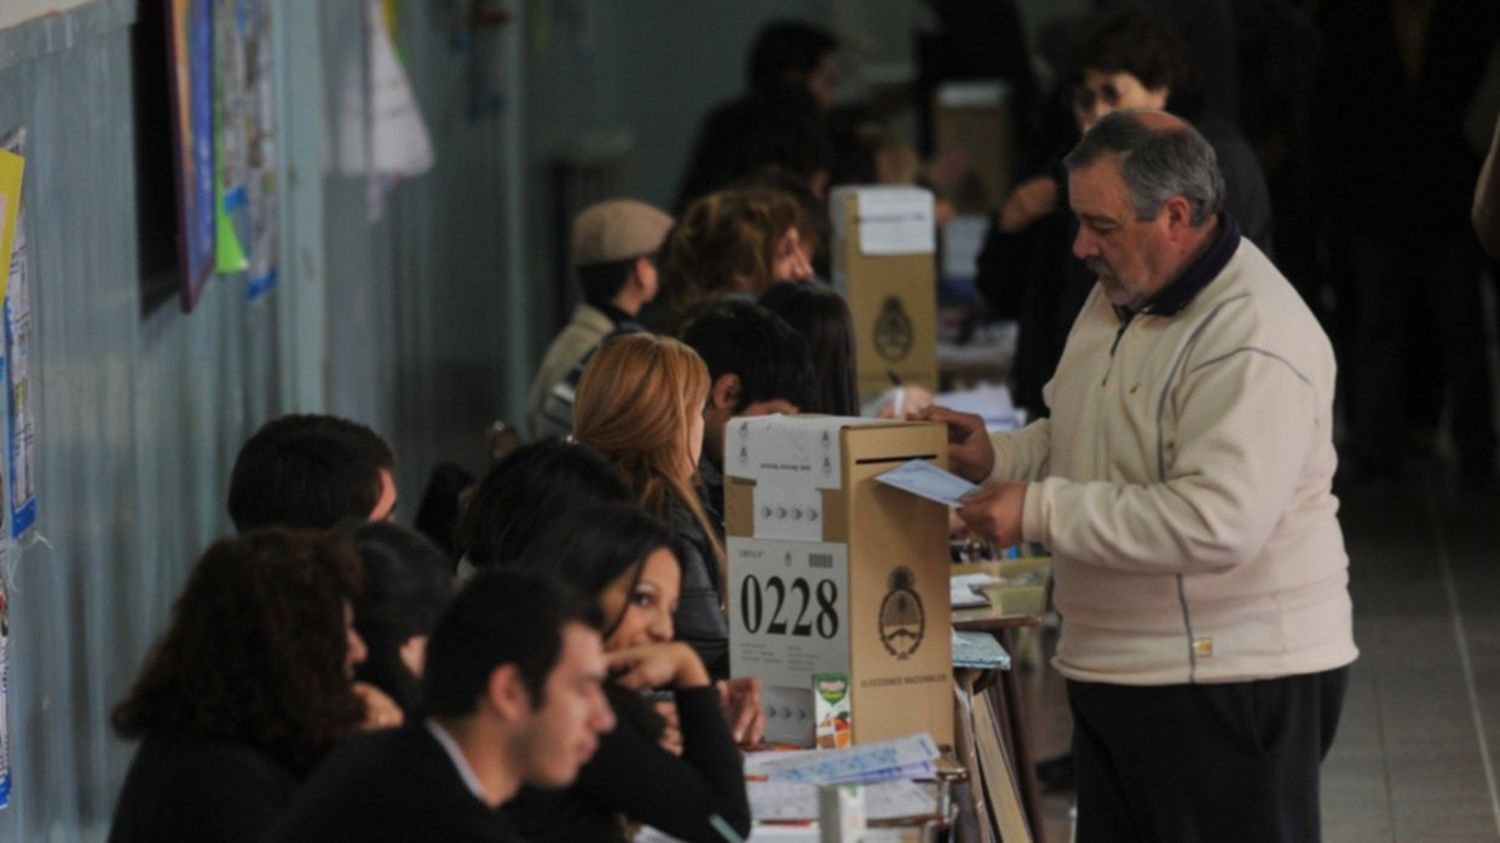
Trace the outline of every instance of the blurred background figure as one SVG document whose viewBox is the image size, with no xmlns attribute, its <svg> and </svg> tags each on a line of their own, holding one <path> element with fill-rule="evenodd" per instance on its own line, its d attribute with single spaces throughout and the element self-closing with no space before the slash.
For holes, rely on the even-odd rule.
<svg viewBox="0 0 1500 843">
<path fill-rule="evenodd" d="M 1327 43 L 1314 111 L 1323 217 L 1335 254 L 1347 261 L 1346 299 L 1339 302 L 1354 315 L 1354 336 L 1342 362 L 1350 372 L 1346 405 L 1352 424 L 1345 481 L 1360 486 L 1397 481 L 1412 447 L 1412 421 L 1431 429 L 1445 417 L 1463 489 L 1491 489 L 1496 477 L 1492 379 L 1479 283 L 1483 259 L 1468 213 L 1485 147 L 1466 137 L 1465 124 L 1500 36 L 1500 5 L 1484 0 L 1329 0 L 1318 7 L 1318 21 Z"/>
<path fill-rule="evenodd" d="M 414 530 L 389 522 L 373 522 L 356 527 L 351 535 L 363 564 L 365 586 L 355 603 L 355 626 L 366 646 L 368 655 L 356 669 L 356 678 L 381 690 L 399 706 L 407 721 L 420 715 L 420 680 L 423 672 L 428 637 L 452 594 L 452 562 L 438 547 Z"/>
</svg>

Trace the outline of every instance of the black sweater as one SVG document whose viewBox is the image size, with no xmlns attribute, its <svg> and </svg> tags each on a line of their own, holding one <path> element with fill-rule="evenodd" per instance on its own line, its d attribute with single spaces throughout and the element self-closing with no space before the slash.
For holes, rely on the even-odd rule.
<svg viewBox="0 0 1500 843">
<path fill-rule="evenodd" d="M 449 755 L 421 720 L 402 727 L 354 737 L 332 752 L 305 785 L 270 836 L 270 841 L 320 843 L 327 841 L 360 841 L 364 843 L 430 840 L 452 843 L 503 843 L 521 840 L 497 810 L 490 807 L 469 790 Z"/>
<path fill-rule="evenodd" d="M 602 736 L 599 748 L 570 789 L 558 793 L 526 788 L 501 810 L 530 841 L 625 841 L 621 819 L 650 826 L 689 843 L 721 843 L 723 837 L 709 825 L 709 817 L 718 815 L 742 836 L 749 835 L 750 817 L 743 775 L 743 763 L 720 708 L 719 693 L 711 687 L 679 691 L 675 694 L 684 745 L 681 759 L 663 750 L 638 720 L 622 714 L 626 707 L 616 702 L 616 711 L 622 713 L 614 731 Z M 622 692 L 611 691 L 612 700 Z"/>
<path fill-rule="evenodd" d="M 293 772 L 262 752 L 242 743 L 191 735 L 151 735 L 143 741 L 130 766 L 117 805 L 109 837 L 110 843 L 172 843 L 177 840 L 207 843 L 247 843 L 260 840 L 266 829 L 291 801 L 299 782 Z"/>
<path fill-rule="evenodd" d="M 714 680 L 727 678 L 730 670 L 728 651 L 728 625 L 720 603 L 726 584 L 719 582 L 719 571 L 711 540 L 700 527 L 685 505 L 673 501 L 669 518 L 682 564 L 682 582 L 678 607 L 673 617 L 676 640 L 689 644 L 697 652 Z"/>
</svg>

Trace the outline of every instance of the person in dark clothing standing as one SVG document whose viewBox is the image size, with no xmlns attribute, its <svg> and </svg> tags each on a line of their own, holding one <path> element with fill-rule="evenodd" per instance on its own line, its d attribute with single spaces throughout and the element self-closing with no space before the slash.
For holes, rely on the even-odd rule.
<svg viewBox="0 0 1500 843">
<path fill-rule="evenodd" d="M 568 787 L 598 746 L 599 735 L 614 728 L 614 716 L 602 692 L 606 669 L 594 611 L 573 592 L 549 579 L 510 571 L 487 571 L 474 578 L 458 595 L 438 623 L 431 640 L 423 690 L 427 720 L 361 737 L 338 748 L 310 779 L 269 838 L 284 843 L 338 840 L 385 841 L 439 840 L 454 843 L 503 843 L 520 840 L 497 809 L 525 785 L 556 788 Z"/>
<path fill-rule="evenodd" d="M 1480 489 L 1494 485 L 1496 442 L 1479 281 L 1483 258 L 1468 214 L 1482 154 L 1465 140 L 1462 127 L 1500 33 L 1500 5 L 1490 0 L 1328 0 L 1319 7 L 1318 20 L 1327 44 L 1314 114 L 1324 205 L 1330 234 L 1346 244 L 1357 301 L 1351 412 L 1353 480 L 1396 480 L 1408 445 L 1406 415 L 1419 382 L 1441 382 L 1463 486 Z M 1403 378 L 1403 359 L 1431 344 L 1438 371 Z"/>
<path fill-rule="evenodd" d="M 303 776 L 339 741 L 359 729 L 366 708 L 350 682 L 355 665 L 364 658 L 364 646 L 353 627 L 351 603 L 359 589 L 359 559 L 349 541 L 280 529 L 264 529 L 215 543 L 195 566 L 173 612 L 173 621 L 146 661 L 131 692 L 113 711 L 113 727 L 123 737 L 144 739 L 126 775 L 109 836 L 111 843 L 233 843 L 257 841 L 291 800 Z"/>
<path fill-rule="evenodd" d="M 688 843 L 718 843 L 724 839 L 712 823 L 716 816 L 742 837 L 748 833 L 750 822 L 741 758 L 721 707 L 721 698 L 696 652 L 673 639 L 672 615 L 683 575 L 669 529 L 637 506 L 616 504 L 585 510 L 528 550 L 521 565 L 554 574 L 592 599 L 603 617 L 606 657 L 619 677 L 606 688 L 620 725 L 602 739 L 597 753 L 582 769 L 575 784 L 564 792 L 525 788 L 503 811 L 532 843 L 580 840 L 625 843 L 625 824 L 645 824 Z M 642 691 L 669 689 L 676 710 L 672 728 L 642 700 Z"/>
<path fill-rule="evenodd" d="M 757 34 L 748 65 L 748 92 L 714 108 L 701 122 L 673 207 L 679 216 L 697 199 L 724 188 L 770 164 L 786 168 L 822 199 L 827 187 L 833 147 L 822 115 L 832 106 L 837 86 L 836 52 L 840 43 L 830 31 L 798 21 L 784 20 L 769 23 Z"/>
<path fill-rule="evenodd" d="M 1105 115 L 1117 109 L 1165 109 L 1192 122 L 1213 146 L 1225 179 L 1227 208 L 1247 237 L 1269 254 L 1271 250 L 1271 209 L 1266 182 L 1252 150 L 1232 124 L 1206 108 L 1183 41 L 1169 23 L 1130 7 L 1095 18 L 1075 45 L 1071 59 L 1072 109 L 1081 133 Z M 1016 362 L 1016 403 L 1037 417 L 1048 414 L 1040 391 L 1053 374 L 1070 328 L 1096 278 L 1070 251 L 1078 227 L 1069 208 L 1060 156 L 1049 171 L 1017 185 L 995 220 L 980 257 L 977 284 L 995 313 L 1021 321 L 1021 333 Z"/>
</svg>

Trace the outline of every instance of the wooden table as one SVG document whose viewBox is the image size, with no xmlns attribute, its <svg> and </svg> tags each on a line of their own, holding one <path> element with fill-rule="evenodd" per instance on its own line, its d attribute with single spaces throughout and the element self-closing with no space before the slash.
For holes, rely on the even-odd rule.
<svg viewBox="0 0 1500 843">
<path fill-rule="evenodd" d="M 1036 843 L 1044 843 L 1044 828 L 1039 787 L 1021 690 L 1015 664 L 1014 629 L 1041 625 L 1048 598 L 1045 586 L 1004 583 L 981 589 L 991 599 L 991 606 L 953 610 L 952 617 L 954 629 L 988 632 L 996 636 L 1002 646 L 1013 658 L 1012 669 L 1002 672 L 1000 680 L 989 689 L 1000 711 L 1005 740 L 1015 767 L 1014 773 L 1026 817 Z M 981 573 L 1008 580 L 1050 569 L 1050 558 L 1024 558 L 998 561 L 956 564 L 952 569 L 952 576 Z"/>
</svg>

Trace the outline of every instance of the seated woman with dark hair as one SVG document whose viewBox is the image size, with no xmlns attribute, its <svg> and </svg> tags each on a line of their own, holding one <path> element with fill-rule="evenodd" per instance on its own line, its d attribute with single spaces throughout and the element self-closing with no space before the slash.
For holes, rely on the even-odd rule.
<svg viewBox="0 0 1500 843">
<path fill-rule="evenodd" d="M 742 836 L 748 833 L 750 822 L 741 758 L 722 711 L 720 694 L 694 649 L 673 641 L 673 614 L 683 577 L 671 530 L 636 506 L 615 504 L 578 512 L 574 518 L 555 522 L 516 565 L 553 574 L 596 602 L 602 618 L 606 654 L 617 678 L 605 689 L 617 716 L 617 728 L 601 737 L 599 748 L 567 791 L 544 791 L 528 788 L 502 810 L 528 841 L 625 841 L 627 824 L 645 824 L 689 843 L 724 840 L 710 822 L 717 816 Z M 663 735 L 667 725 L 639 694 L 652 689 L 670 689 L 674 697 L 679 735 Z M 663 747 L 663 743 L 675 745 L 675 753 Z"/>
<path fill-rule="evenodd" d="M 810 359 L 818 362 L 814 369 L 815 380 L 811 402 L 801 412 L 843 416 L 858 416 L 860 411 L 855 374 L 854 332 L 851 313 L 845 299 L 836 291 L 820 284 L 783 284 L 772 286 L 759 296 L 759 303 L 779 316 L 807 341 Z"/>
<path fill-rule="evenodd" d="M 111 723 L 122 738 L 144 739 L 127 773 L 110 834 L 110 841 L 255 841 L 285 807 L 300 781 L 337 741 L 360 728 L 367 709 L 351 678 L 366 649 L 353 625 L 353 603 L 361 586 L 360 560 L 348 539 L 282 529 L 264 529 L 216 542 L 193 568 L 167 630 L 150 653 L 129 695 L 114 710 Z"/>
<path fill-rule="evenodd" d="M 762 186 L 718 191 L 696 200 L 685 211 L 663 245 L 661 260 L 661 293 L 644 321 L 664 334 L 674 336 L 696 315 L 723 295 L 737 292 L 757 295 L 776 283 L 810 280 L 813 275 L 812 257 L 818 247 L 815 228 L 797 199 L 783 191 Z"/>
<path fill-rule="evenodd" d="M 357 527 L 351 534 L 363 563 L 366 587 L 355 603 L 355 627 L 369 649 L 367 659 L 356 668 L 356 678 L 383 691 L 393 699 L 407 721 L 417 716 L 420 699 L 420 679 L 424 667 L 427 638 L 452 595 L 451 565 L 444 553 L 419 533 L 391 522 L 370 522 Z"/>
<path fill-rule="evenodd" d="M 546 439 L 516 449 L 491 468 L 479 482 L 460 514 L 455 532 L 456 549 L 463 555 L 459 570 L 460 580 L 471 575 L 473 571 L 511 561 L 559 516 L 572 515 L 592 505 L 614 502 L 630 502 L 633 498 L 618 471 L 596 451 L 586 445 L 558 439 Z"/>
<path fill-rule="evenodd" d="M 521 447 L 492 468 L 482 481 L 461 515 L 457 541 L 466 558 L 461 572 L 506 564 L 522 559 L 543 535 L 575 528 L 586 510 L 604 504 L 631 503 L 635 498 L 627 488 L 618 467 L 588 446 L 574 442 L 550 439 Z M 761 682 L 749 677 L 725 679 L 717 683 L 724 711 L 732 723 L 735 739 L 745 743 L 759 742 L 764 728 Z M 694 558 L 701 570 L 704 563 L 696 553 L 710 552 L 706 544 L 695 551 L 680 545 L 679 558 Z M 718 613 L 717 600 L 707 582 L 708 573 L 699 573 L 710 608 Z"/>
</svg>

